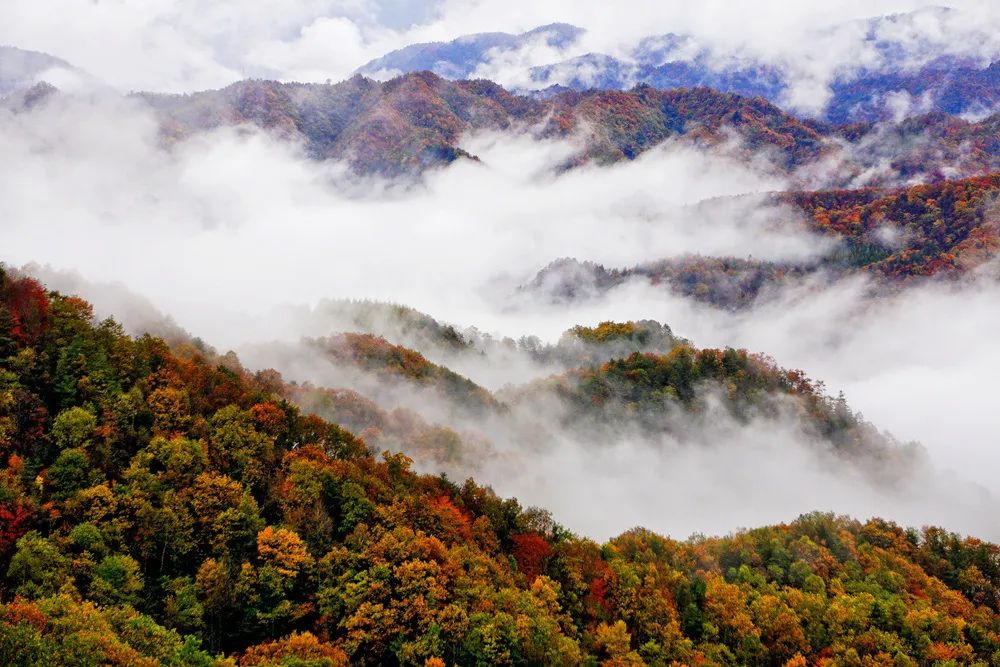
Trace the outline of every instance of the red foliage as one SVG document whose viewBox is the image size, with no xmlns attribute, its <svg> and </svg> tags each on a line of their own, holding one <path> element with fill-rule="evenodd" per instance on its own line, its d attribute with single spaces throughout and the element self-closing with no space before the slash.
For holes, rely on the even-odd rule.
<svg viewBox="0 0 1000 667">
<path fill-rule="evenodd" d="M 899 279 L 919 275 L 927 276 L 939 273 L 961 273 L 981 264 L 1000 251 L 1000 231 L 991 212 L 1000 186 L 1000 174 L 920 185 L 898 190 L 866 189 L 862 190 L 797 193 L 784 197 L 812 216 L 812 226 L 818 231 L 845 237 L 859 244 L 871 243 L 871 239 L 887 229 L 899 236 L 897 246 L 873 257 L 859 256 L 855 263 L 864 270 Z"/>
<path fill-rule="evenodd" d="M 252 406 L 249 411 L 258 429 L 272 436 L 277 435 L 281 430 L 287 418 L 286 413 L 278 406 L 272 402 L 259 403 Z"/>
<path fill-rule="evenodd" d="M 433 501 L 431 505 L 443 529 L 450 533 L 452 537 L 462 540 L 471 540 L 471 521 L 469 516 L 453 504 L 448 496 L 442 494 Z"/>
<path fill-rule="evenodd" d="M 526 580 L 530 582 L 541 574 L 545 561 L 553 552 L 551 545 L 540 535 L 536 533 L 523 533 L 512 537 L 513 545 L 513 554 L 520 572 L 524 575 Z"/>
<path fill-rule="evenodd" d="M 31 511 L 23 505 L 9 502 L 0 502 L 0 555 L 4 555 L 13 549 L 14 544 L 28 531 L 33 517 Z"/>
<path fill-rule="evenodd" d="M 591 581 L 589 588 L 590 598 L 602 608 L 604 612 L 611 612 L 612 608 L 611 602 L 606 598 L 609 591 L 607 581 L 603 578 L 596 578 Z"/>
<path fill-rule="evenodd" d="M 36 603 L 18 597 L 4 606 L 2 618 L 5 622 L 11 625 L 17 625 L 23 622 L 27 623 L 35 628 L 36 630 L 41 631 L 45 628 L 48 620 L 44 613 L 40 610 Z"/>
<path fill-rule="evenodd" d="M 49 313 L 49 303 L 45 288 L 37 281 L 30 278 L 20 278 L 8 282 L 4 287 L 2 298 L 12 317 L 13 323 L 10 333 L 13 338 L 20 343 L 27 344 L 41 336 L 46 329 Z"/>
</svg>

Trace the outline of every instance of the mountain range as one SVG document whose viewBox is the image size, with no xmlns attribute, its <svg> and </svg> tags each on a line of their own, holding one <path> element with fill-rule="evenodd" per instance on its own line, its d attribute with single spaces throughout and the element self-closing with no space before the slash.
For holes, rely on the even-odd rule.
<svg viewBox="0 0 1000 667">
<path fill-rule="evenodd" d="M 380 82 L 360 77 L 336 84 L 288 84 L 264 81 L 244 81 L 220 90 L 181 95 L 138 94 L 159 116 L 163 140 L 167 145 L 202 131 L 250 123 L 284 139 L 301 142 L 311 158 L 346 160 L 358 173 L 388 176 L 410 175 L 463 158 L 477 159 L 461 146 L 468 133 L 491 131 L 525 132 L 537 138 L 561 138 L 580 142 L 580 149 L 562 168 L 593 162 L 605 164 L 631 159 L 672 139 L 702 149 L 714 149 L 745 161 L 760 154 L 767 156 L 772 169 L 810 187 L 819 179 L 823 186 L 883 186 L 972 175 L 1000 169 L 1000 114 L 974 122 L 940 113 L 925 114 L 895 123 L 836 125 L 801 120 L 761 98 L 749 98 L 705 88 L 662 90 L 643 85 L 629 91 L 564 92 L 544 99 L 516 95 L 489 81 L 449 81 L 427 71 Z"/>
<path fill-rule="evenodd" d="M 899 102 L 920 112 L 941 111 L 949 114 L 983 116 L 1000 103 L 1000 68 L 990 63 L 1000 56 L 1000 50 L 989 30 L 963 27 L 963 34 L 949 34 L 949 29 L 962 18 L 958 10 L 940 7 L 870 19 L 824 29 L 808 36 L 821 44 L 841 33 L 853 41 L 855 62 L 844 62 L 827 84 L 830 96 L 816 117 L 834 123 L 884 120 L 900 114 Z M 748 52 L 726 50 L 691 35 L 670 33 L 645 37 L 616 55 L 588 52 L 549 63 L 530 66 L 517 80 L 519 89 L 547 96 L 563 89 L 629 90 L 640 83 L 664 89 L 704 86 L 749 97 L 759 96 L 786 107 L 799 74 L 794 63 Z M 492 33 L 465 35 L 452 41 L 417 44 L 386 54 L 358 68 L 357 73 L 382 78 L 428 69 L 448 79 L 491 76 L 493 61 L 511 60 L 511 54 L 544 44 L 562 53 L 570 53 L 586 31 L 569 25 L 554 24 L 516 35 Z M 970 45 L 966 54 L 940 55 L 942 46 L 954 48 L 958 41 Z M 942 32 L 953 41 L 940 43 Z M 929 23 L 938 30 L 926 30 Z"/>
</svg>

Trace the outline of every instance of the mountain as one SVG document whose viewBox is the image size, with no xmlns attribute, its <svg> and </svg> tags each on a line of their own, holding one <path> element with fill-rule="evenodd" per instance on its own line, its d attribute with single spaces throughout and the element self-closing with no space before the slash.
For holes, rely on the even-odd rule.
<svg viewBox="0 0 1000 667">
<path fill-rule="evenodd" d="M 782 419 L 795 419 L 813 447 L 840 456 L 884 481 L 905 478 L 920 459 L 917 449 L 901 446 L 851 411 L 841 395 L 837 400 L 823 394 L 822 388 L 799 371 L 783 370 L 767 357 L 733 349 L 698 349 L 687 343 L 674 346 L 668 353 L 635 353 L 508 390 L 502 395 L 514 411 L 523 405 L 545 405 L 562 420 L 563 425 L 583 438 L 598 442 L 611 440 L 625 428 L 656 438 L 666 434 L 698 446 L 699 436 L 692 432 L 692 423 L 719 423 L 728 418 L 744 425 L 753 421 L 775 425 Z M 553 407 L 553 396 L 559 408 Z"/>
<path fill-rule="evenodd" d="M 819 82 L 830 89 L 830 99 L 817 115 L 819 119 L 839 123 L 894 119 L 900 114 L 939 111 L 951 114 L 982 116 L 996 111 L 1000 96 L 998 66 L 987 61 L 1000 58 L 1000 45 L 987 27 L 975 27 L 961 11 L 941 7 L 930 7 L 911 12 L 891 14 L 816 30 L 812 36 L 817 44 L 854 44 L 829 80 Z M 519 79 L 532 82 L 525 89 L 545 96 L 568 89 L 628 90 L 641 83 L 661 89 L 707 87 L 748 97 L 762 97 L 776 104 L 787 105 L 791 90 L 802 76 L 791 63 L 741 51 L 727 51 L 691 35 L 671 33 L 644 37 L 619 56 L 591 52 L 573 54 L 573 38 L 549 42 L 569 56 L 552 62 L 532 64 Z M 506 41 L 482 48 L 462 47 L 466 43 L 473 45 L 486 36 L 470 35 L 446 44 L 416 45 L 374 60 L 357 71 L 370 76 L 380 71 L 400 74 L 428 69 L 450 79 L 491 74 L 490 62 L 503 52 L 512 53 L 525 47 L 512 36 L 504 36 Z"/>
<path fill-rule="evenodd" d="M 913 72 L 893 70 L 863 71 L 833 79 L 830 83 L 831 97 L 819 118 L 834 123 L 860 122 L 892 119 L 901 113 L 936 111 L 950 114 L 979 116 L 995 112 L 1000 102 L 1000 62 L 979 66 L 967 59 L 939 58 Z M 763 64 L 735 64 L 719 69 L 708 53 L 689 61 L 672 61 L 655 65 L 628 62 L 601 54 L 586 54 L 556 64 L 536 67 L 531 70 L 531 79 L 539 89 L 629 89 L 641 83 L 658 88 L 686 88 L 703 86 L 751 97 L 759 96 L 777 104 L 785 104 L 790 83 L 779 68 Z M 903 107 L 892 105 L 892 99 L 901 101 Z"/>
<path fill-rule="evenodd" d="M 816 125 L 817 130 L 834 139 L 849 142 L 841 155 L 844 162 L 836 168 L 842 171 L 836 178 L 847 184 L 874 186 L 908 185 L 920 181 L 939 181 L 1000 171 L 1000 113 L 974 122 L 940 112 L 910 116 L 896 123 L 859 123 L 841 126 Z"/>
<path fill-rule="evenodd" d="M 470 156 L 457 145 L 461 134 L 471 129 L 509 129 L 515 122 L 539 122 L 545 112 L 543 103 L 511 95 L 498 86 L 485 81 L 451 82 L 425 71 L 381 83 L 358 76 L 338 84 L 286 84 L 264 81 L 243 81 L 220 90 L 183 95 L 141 95 L 161 117 L 165 141 L 175 141 L 195 132 L 249 122 L 286 138 L 302 140 L 310 156 L 317 159 L 344 158 L 359 172 L 392 175 L 411 173 Z"/>
<path fill-rule="evenodd" d="M 666 287 L 674 293 L 733 310 L 748 307 L 770 290 L 799 282 L 812 275 L 824 275 L 827 280 L 860 272 L 871 277 L 878 288 L 897 289 L 900 285 L 934 276 L 955 279 L 974 273 L 1000 254 L 1000 213 L 996 203 L 1000 193 L 1000 175 L 993 175 L 919 185 L 908 188 L 799 192 L 772 195 L 774 205 L 789 204 L 806 216 L 805 224 L 792 220 L 788 223 L 836 240 L 829 251 L 808 262 L 778 262 L 732 257 L 681 256 L 624 268 L 611 268 L 570 258 L 558 259 L 542 269 L 520 289 L 561 303 L 587 299 L 635 279 Z"/>
<path fill-rule="evenodd" d="M 259 666 L 376 664 L 636 664 L 987 664 L 1000 648 L 1000 546 L 930 527 L 917 531 L 875 518 L 862 522 L 820 513 L 719 538 L 668 539 L 637 527 L 601 545 L 563 529 L 547 512 L 499 497 L 485 486 L 416 473 L 405 454 L 371 455 L 364 442 L 340 426 L 303 412 L 286 400 L 290 389 L 275 371 L 248 372 L 233 358 L 183 344 L 174 350 L 153 336 L 130 338 L 112 321 L 96 322 L 86 301 L 49 292 L 33 280 L 0 272 L 0 590 L 0 660 L 9 665 L 236 665 Z M 682 358 L 737 380 L 737 393 L 761 389 L 758 362 L 734 352 L 704 353 L 681 348 L 664 359 L 637 357 L 598 370 L 585 386 L 599 388 L 622 380 L 656 392 Z M 591 337 L 630 335 L 613 327 Z M 635 382 L 642 369 L 650 381 Z"/>
<path fill-rule="evenodd" d="M 312 159 L 345 159 L 357 173 L 389 176 L 414 175 L 461 158 L 478 160 L 460 146 L 465 133 L 485 130 L 528 132 L 539 138 L 575 137 L 581 148 L 561 168 L 592 162 L 607 164 L 632 159 L 672 138 L 750 162 L 763 151 L 772 168 L 803 188 L 827 187 L 892 186 L 1000 171 L 1000 113 L 974 122 L 941 113 L 922 114 L 894 123 L 859 123 L 844 125 L 801 120 L 759 97 L 747 97 L 703 87 L 660 90 L 643 84 L 627 91 L 605 90 L 565 91 L 542 98 L 515 95 L 488 81 L 450 81 L 428 72 L 419 72 L 383 82 L 358 77 L 336 84 L 291 84 L 263 81 L 244 81 L 219 90 L 182 95 L 139 95 L 159 115 L 163 140 L 168 145 L 193 134 L 219 127 L 253 124 L 287 140 L 302 142 Z"/>
<path fill-rule="evenodd" d="M 371 61 L 356 70 L 357 74 L 380 79 L 411 72 L 428 71 L 449 79 L 465 79 L 474 77 L 477 69 L 490 58 L 508 51 L 516 51 L 528 46 L 540 44 L 559 49 L 568 47 L 582 34 L 583 30 L 569 24 L 553 23 L 519 34 L 497 32 L 466 35 L 449 42 L 435 42 L 414 44 L 392 52 Z"/>
<path fill-rule="evenodd" d="M 737 150 L 747 153 L 770 149 L 777 151 L 776 163 L 788 170 L 821 159 L 828 149 L 818 131 L 760 98 L 748 98 L 704 88 L 661 90 L 642 85 L 628 92 L 598 91 L 559 94 L 549 100 L 554 116 L 545 130 L 551 133 L 564 133 L 586 128 L 592 131 L 587 156 L 603 164 L 632 158 L 672 137 L 686 137 L 698 146 L 724 145 L 729 139 L 728 131 L 732 130 L 743 141 Z"/>
<path fill-rule="evenodd" d="M 65 61 L 45 53 L 21 49 L 9 46 L 0 46 L 0 99 L 14 92 L 28 89 L 45 80 L 46 76 L 59 77 L 61 72 L 75 72 L 75 68 Z"/>
<path fill-rule="evenodd" d="M 479 160 L 462 146 L 465 135 L 479 131 L 527 133 L 536 138 L 572 139 L 576 152 L 554 168 L 558 171 L 589 163 L 607 164 L 633 159 L 669 140 L 739 159 L 788 179 L 798 189 L 874 186 L 889 187 L 1000 171 L 1000 114 L 973 121 L 938 112 L 909 117 L 898 122 L 838 124 L 801 120 L 760 97 L 746 97 L 705 87 L 660 89 L 643 84 L 628 90 L 567 90 L 542 97 L 516 95 L 487 80 L 451 81 L 426 71 L 380 82 L 358 76 L 338 84 L 305 84 L 247 80 L 220 89 L 181 95 L 139 93 L 131 97 L 147 105 L 159 117 L 161 142 L 167 147 L 196 133 L 251 123 L 285 141 L 300 143 L 312 159 L 344 160 L 358 174 L 413 178 L 426 170 L 462 159 Z M 43 82 L 7 95 L 0 105 L 18 114 L 72 97 Z"/>
<path fill-rule="evenodd" d="M 244 123 L 252 123 L 283 137 L 302 140 L 312 158 L 344 158 L 360 172 L 397 176 L 471 156 L 457 145 L 466 131 L 532 128 L 541 137 L 564 137 L 584 131 L 587 146 L 575 162 L 594 160 L 604 163 L 633 158 L 670 137 L 683 137 L 701 146 L 721 145 L 731 141 L 730 130 L 745 141 L 744 152 L 772 146 L 779 162 L 789 169 L 821 158 L 827 149 L 819 132 L 761 99 L 749 99 L 705 89 L 661 91 L 645 86 L 628 92 L 608 91 L 570 92 L 543 100 L 514 95 L 488 81 L 449 81 L 426 71 L 404 76 L 382 83 L 359 77 L 337 84 L 286 84 L 262 81 L 244 81 L 221 90 L 182 95 L 141 95 L 160 116 L 165 142 L 175 141 L 199 131 Z"/>
<path fill-rule="evenodd" d="M 467 346 L 448 360 L 477 370 L 502 364 L 535 365 L 538 379 L 517 386 L 509 382 L 494 393 L 417 352 L 368 333 L 344 333 L 299 343 L 260 346 L 250 359 L 255 366 L 272 366 L 304 381 L 289 396 L 299 405 L 373 437 L 372 442 L 398 448 L 414 458 L 419 466 L 463 476 L 483 471 L 493 462 L 522 467 L 566 438 L 597 452 L 626 434 L 636 446 L 657 449 L 666 437 L 692 448 L 711 447 L 717 435 L 699 424 L 725 424 L 774 428 L 792 423 L 802 443 L 817 453 L 841 457 L 846 464 L 883 481 L 907 478 L 923 461 L 920 450 L 899 444 L 850 411 L 843 399 L 832 399 L 800 371 L 784 370 L 765 357 L 734 349 L 698 349 L 655 321 L 638 322 L 604 322 L 595 327 L 577 326 L 567 331 L 555 345 L 540 345 L 527 340 L 504 347 L 470 336 Z"/>
<path fill-rule="evenodd" d="M 488 391 L 468 379 L 446 368 L 428 361 L 422 354 L 370 334 L 344 333 L 307 342 L 339 365 L 347 365 L 389 380 L 400 380 L 434 392 L 453 405 L 477 414 L 499 410 L 501 406 Z"/>
<path fill-rule="evenodd" d="M 846 241 L 829 259 L 829 263 L 894 279 L 939 275 L 960 275 L 975 269 L 997 255 L 1000 250 L 1000 215 L 996 203 L 1000 187 L 1000 175 L 995 174 L 975 178 L 920 185 L 901 190 L 887 191 L 874 190 L 819 192 L 791 194 L 785 198 L 812 216 L 810 226 L 822 232 L 836 235 Z"/>
<path fill-rule="evenodd" d="M 831 122 L 840 123 L 891 118 L 901 113 L 908 115 L 914 112 L 936 111 L 956 115 L 979 117 L 995 113 L 1000 106 L 1000 60 L 983 67 L 965 59 L 939 58 L 913 72 L 887 70 L 861 73 L 858 77 L 837 79 L 831 85 L 832 97 L 824 112 L 824 117 Z M 903 99 L 903 109 L 892 106 L 890 99 Z"/>
<path fill-rule="evenodd" d="M 558 63 L 533 67 L 530 71 L 530 78 L 536 88 L 545 91 L 557 87 L 579 90 L 598 89 L 629 90 L 640 83 L 661 89 L 705 87 L 749 97 L 761 97 L 776 102 L 781 101 L 786 88 L 783 74 L 778 68 L 760 64 L 735 64 L 721 69 L 715 64 L 712 54 L 703 51 L 688 61 L 677 60 L 661 61 L 669 53 L 691 41 L 671 34 L 645 40 L 639 44 L 634 54 L 635 60 L 625 60 L 604 54 L 590 53 L 574 57 Z"/>
</svg>

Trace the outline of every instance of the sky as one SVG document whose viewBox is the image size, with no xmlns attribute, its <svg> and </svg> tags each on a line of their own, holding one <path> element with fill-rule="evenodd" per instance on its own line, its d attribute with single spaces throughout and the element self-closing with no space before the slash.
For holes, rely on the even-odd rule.
<svg viewBox="0 0 1000 667">
<path fill-rule="evenodd" d="M 522 470 L 484 471 L 500 490 L 552 508 L 557 519 L 592 536 L 607 537 L 639 523 L 679 537 L 792 518 L 801 510 L 837 509 L 859 515 L 879 512 L 909 523 L 934 521 L 995 538 L 997 446 L 994 382 L 1000 375 L 1000 358 L 993 334 L 1000 326 L 1000 286 L 988 276 L 959 288 L 927 284 L 872 304 L 858 281 L 808 285 L 787 291 L 743 314 L 718 311 L 643 285 L 629 284 L 599 299 L 568 307 L 515 298 L 516 289 L 552 260 L 569 256 L 619 267 L 686 253 L 800 260 L 823 249 L 822 242 L 775 219 L 794 220 L 794 213 L 764 205 L 760 195 L 788 185 L 766 168 L 669 142 L 629 163 L 551 173 L 577 146 L 516 133 L 469 136 L 462 141 L 483 163 L 460 162 L 431 174 L 417 187 L 347 177 L 343 165 L 309 161 L 298 147 L 258 132 L 223 129 L 189 138 L 165 152 L 158 141 L 156 119 L 136 102 L 108 92 L 68 97 L 23 114 L 0 113 L 0 262 L 27 266 L 94 299 L 99 311 L 139 326 L 160 311 L 219 349 L 249 350 L 262 343 L 326 333 L 313 311 L 324 298 L 369 298 L 404 303 L 445 321 L 507 336 L 537 335 L 550 342 L 571 326 L 608 320 L 657 319 L 700 346 L 731 345 L 769 354 L 782 366 L 802 368 L 898 439 L 923 442 L 935 472 L 903 497 L 889 497 L 795 448 L 796 433 L 758 428 L 712 432 L 720 442 L 740 449 L 649 450 L 625 438 L 584 457 L 574 441 L 560 439 L 529 476 Z M 605 2 L 439 2 L 241 2 L 93 1 L 60 3 L 60 22 L 43 3 L 9 0 L 0 7 L 0 42 L 53 53 L 117 89 L 184 91 L 223 86 L 245 76 L 319 80 L 342 78 L 370 58 L 411 42 L 486 30 L 522 30 L 556 20 L 591 28 L 584 47 L 612 51 L 654 31 L 691 30 L 713 43 L 804 64 L 806 82 L 821 82 L 854 54 L 857 29 L 836 29 L 825 43 L 810 44 L 802 36 L 849 19 L 922 6 L 896 2 L 700 4 L 638 1 L 628 13 Z M 530 380 L 548 369 L 486 366 L 462 370 L 489 388 Z M 982 41 L 944 39 L 940 23 L 919 21 L 907 39 L 986 50 Z M 996 17 L 970 2 L 950 35 L 990 27 Z M 747 197 L 706 208 L 698 202 L 730 194 Z M 675 509 L 695 497 L 701 512 Z"/>
</svg>

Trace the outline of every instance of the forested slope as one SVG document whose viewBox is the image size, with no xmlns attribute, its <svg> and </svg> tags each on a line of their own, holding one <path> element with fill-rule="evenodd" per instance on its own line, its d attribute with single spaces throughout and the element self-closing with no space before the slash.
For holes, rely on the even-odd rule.
<svg viewBox="0 0 1000 667">
<path fill-rule="evenodd" d="M 129 338 L 111 321 L 95 322 L 85 301 L 48 292 L 37 282 L 0 273 L 0 505 L 0 659 L 5 664 L 219 665 L 460 664 L 991 664 L 1000 658 L 1000 560 L 997 546 L 931 529 L 910 531 L 876 519 L 865 523 L 815 513 L 787 525 L 677 543 L 636 528 L 602 546 L 568 533 L 542 510 L 526 509 L 473 483 L 413 473 L 404 454 L 373 456 L 362 441 L 343 428 L 303 413 L 287 401 L 288 388 L 274 372 L 247 373 L 234 360 L 188 344 L 172 349 L 155 337 Z M 590 384 L 619 371 L 598 369 Z"/>
</svg>

